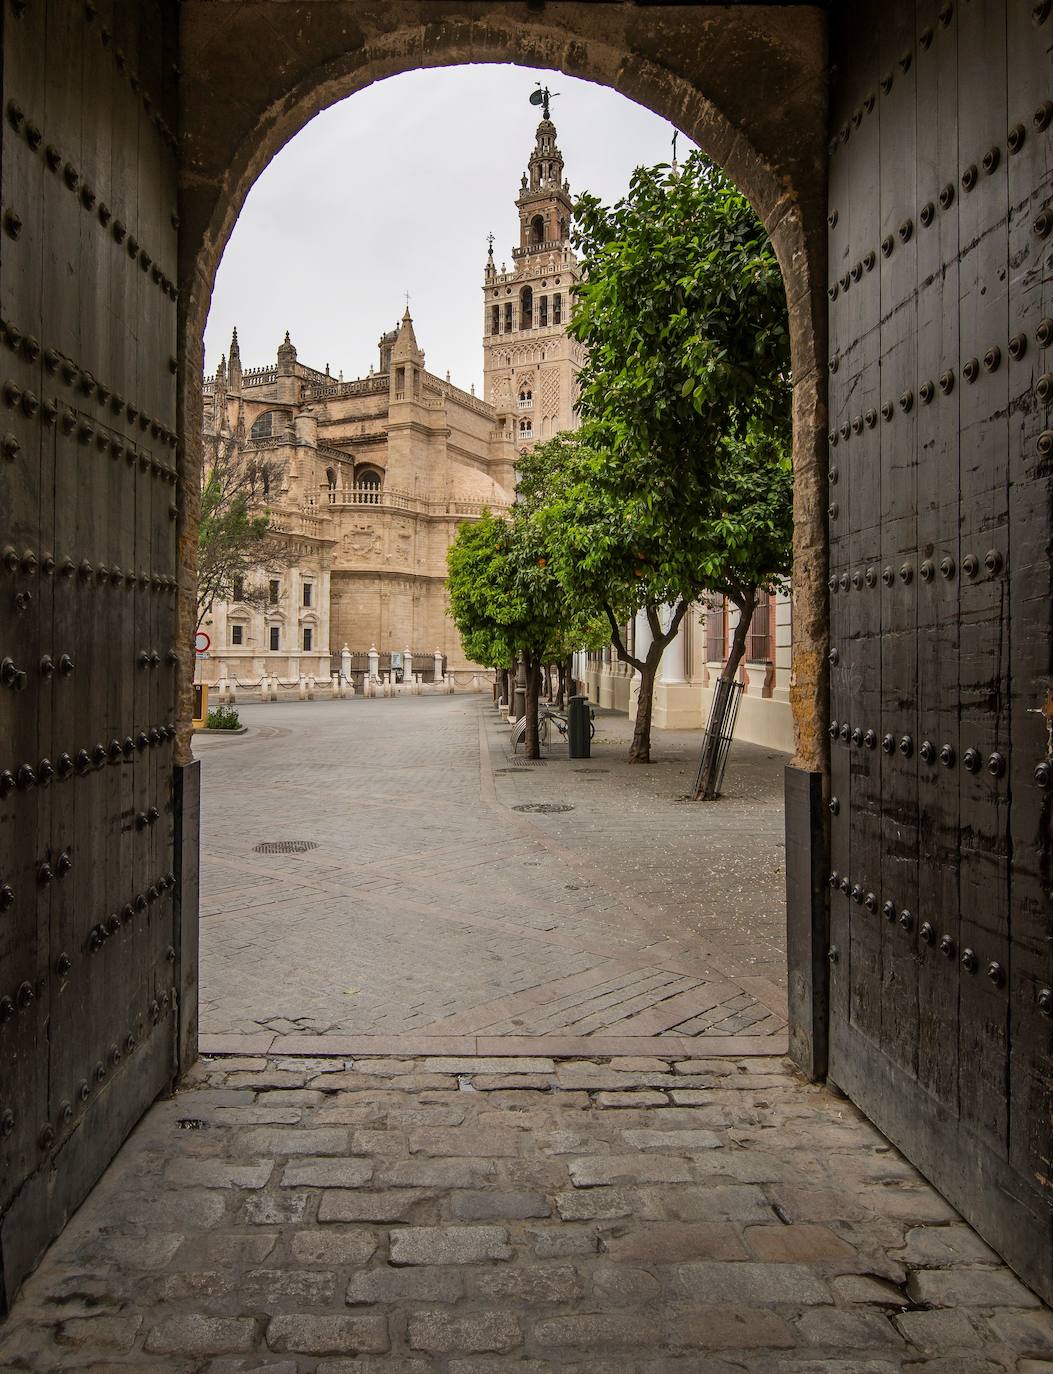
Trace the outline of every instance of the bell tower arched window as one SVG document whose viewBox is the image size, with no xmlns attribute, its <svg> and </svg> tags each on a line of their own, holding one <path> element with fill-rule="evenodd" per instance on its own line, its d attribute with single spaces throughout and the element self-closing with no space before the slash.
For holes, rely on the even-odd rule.
<svg viewBox="0 0 1053 1374">
<path fill-rule="evenodd" d="M 533 295 L 531 286 L 524 286 L 520 295 L 520 329 L 528 329 L 532 327 L 533 319 Z"/>
<path fill-rule="evenodd" d="M 530 222 L 530 241 L 532 245 L 539 245 L 543 243 L 545 239 L 545 228 L 543 216 L 539 214 L 533 217 Z"/>
</svg>

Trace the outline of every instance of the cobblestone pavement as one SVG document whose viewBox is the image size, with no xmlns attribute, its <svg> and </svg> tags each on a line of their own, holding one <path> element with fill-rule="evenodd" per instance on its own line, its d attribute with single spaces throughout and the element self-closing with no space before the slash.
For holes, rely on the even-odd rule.
<svg viewBox="0 0 1053 1374">
<path fill-rule="evenodd" d="M 779 1059 L 561 1061 L 525 1059 L 226 1060 L 201 1067 L 188 1087 L 153 1108 L 27 1285 L 0 1334 L 0 1369 L 299 1374 L 815 1374 L 988 1374 L 1048 1370 L 1053 1353 L 1053 1318 L 850 1104 L 796 1080 Z"/>
<path fill-rule="evenodd" d="M 582 1036 L 597 1040 L 595 1052 L 647 1051 L 655 1037 L 708 1038 L 715 1053 L 782 1051 L 785 1025 L 781 780 L 784 756 L 742 745 L 732 755 L 727 799 L 705 807 L 684 802 L 699 736 L 685 731 L 656 734 L 656 763 L 645 768 L 627 766 L 628 721 L 612 713 L 600 717 L 592 759 L 571 762 L 562 745 L 538 768 L 511 757 L 508 728 L 482 696 L 248 706 L 243 709 L 248 735 L 198 737 L 194 744 L 204 763 L 201 1027 L 206 1048 L 262 1050 L 293 1047 L 359 1052 L 361 1036 L 385 1037 L 384 1048 L 486 1050 L 495 1037 L 560 1039 L 549 1052 L 578 1053 Z M 304 839 L 318 846 L 303 854 L 257 853 L 258 844 Z M 514 809 L 554 801 L 573 808 L 553 815 Z"/>
</svg>

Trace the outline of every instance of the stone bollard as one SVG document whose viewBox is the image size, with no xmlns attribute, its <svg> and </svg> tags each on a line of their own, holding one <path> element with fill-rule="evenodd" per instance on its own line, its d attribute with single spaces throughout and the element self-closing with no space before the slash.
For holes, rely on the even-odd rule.
<svg viewBox="0 0 1053 1374">
<path fill-rule="evenodd" d="M 368 676 L 370 680 L 374 682 L 379 681 L 379 654 L 374 643 L 371 647 L 368 654 Z"/>
<path fill-rule="evenodd" d="M 307 698 L 309 700 L 315 700 L 316 677 L 312 674 L 307 676 L 306 682 Z"/>
<path fill-rule="evenodd" d="M 438 684 L 443 682 L 443 657 L 441 649 L 436 649 L 433 656 L 434 666 L 434 682 Z"/>
<path fill-rule="evenodd" d="M 332 699 L 336 700 L 342 696 L 342 685 L 340 673 L 333 673 L 331 676 L 331 691 Z"/>
<path fill-rule="evenodd" d="M 299 678 L 298 687 L 298 694 L 300 701 L 307 700 L 306 681 L 305 676 L 301 674 Z"/>
<path fill-rule="evenodd" d="M 346 642 L 341 651 L 341 660 L 340 675 L 343 681 L 347 682 L 351 681 L 351 654 L 348 646 Z"/>
<path fill-rule="evenodd" d="M 404 661 L 403 668 L 403 682 L 406 684 L 412 684 L 413 678 L 413 657 L 412 652 L 408 647 L 403 650 Z"/>
</svg>

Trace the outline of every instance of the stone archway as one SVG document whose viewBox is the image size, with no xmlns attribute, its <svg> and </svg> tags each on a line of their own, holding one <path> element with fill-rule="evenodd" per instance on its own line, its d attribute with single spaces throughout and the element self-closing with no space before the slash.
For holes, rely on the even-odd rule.
<svg viewBox="0 0 1053 1374">
<path fill-rule="evenodd" d="M 772 237 L 786 283 L 795 381 L 794 414 L 795 519 L 793 613 L 795 640 L 791 695 L 798 769 L 814 773 L 826 770 L 826 469 L 825 148 L 826 126 L 825 18 L 819 7 L 657 6 L 569 3 L 555 4 L 354 0 L 247 7 L 210 0 L 189 0 L 181 8 L 181 121 L 188 155 L 181 174 L 180 290 L 181 294 L 180 409 L 184 447 L 181 528 L 183 625 L 189 628 L 200 464 L 202 340 L 216 269 L 249 189 L 276 152 L 319 111 L 377 80 L 412 69 L 475 62 L 509 62 L 558 70 L 612 87 L 670 120 L 714 158 L 750 199 Z M 190 757 L 185 723 L 181 751 Z"/>
</svg>

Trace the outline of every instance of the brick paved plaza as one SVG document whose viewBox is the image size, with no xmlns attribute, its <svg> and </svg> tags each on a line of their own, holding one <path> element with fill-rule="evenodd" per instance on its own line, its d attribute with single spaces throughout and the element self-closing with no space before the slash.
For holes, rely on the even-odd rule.
<svg viewBox="0 0 1053 1374">
<path fill-rule="evenodd" d="M 247 735 L 197 737 L 203 764 L 203 833 L 201 1025 L 206 1047 L 257 1051 L 320 1048 L 359 1053 L 380 1043 L 395 1049 L 488 1050 L 496 1037 L 546 1038 L 545 1052 L 577 1052 L 584 1036 L 591 1052 L 647 1051 L 647 1040 L 707 1038 L 714 1052 L 780 1052 L 785 1046 L 785 989 L 781 790 L 784 756 L 742 744 L 729 767 L 727 797 L 715 806 L 685 803 L 699 740 L 695 733 L 657 733 L 653 765 L 626 765 L 629 722 L 614 713 L 599 716 L 592 759 L 571 762 L 560 744 L 540 767 L 510 757 L 509 728 L 483 696 L 243 706 Z M 301 854 L 257 853 L 257 845 L 305 839 L 318 847 Z M 557 815 L 517 810 L 541 802 L 570 807 Z"/>
<path fill-rule="evenodd" d="M 724 803 L 700 809 L 683 802 L 697 738 L 662 735 L 651 768 L 624 766 L 625 721 L 601 715 L 593 759 L 523 768 L 509 760 L 506 728 L 481 698 L 248 708 L 248 735 L 199 740 L 205 766 L 204 1058 L 177 1093 L 150 1111 L 24 1289 L 0 1335 L 0 1370 L 171 1371 L 175 1374 L 815 1374 L 1034 1374 L 1053 1365 L 1053 1318 L 846 1100 L 801 1080 L 782 1058 L 779 757 L 739 749 Z M 307 855 L 256 854 L 257 843 L 313 839 Z M 575 809 L 551 815 L 511 807 L 562 800 Z"/>
<path fill-rule="evenodd" d="M 0 1338 L 2 1370 L 178 1371 L 188 1374 L 685 1374 L 890 1374 L 907 1369 L 932 1374 L 1036 1374 L 1053 1360 L 1053 1318 L 849 1103 L 797 1080 L 780 1059 L 665 1060 L 646 1056 L 603 1062 L 508 1058 L 214 1060 L 182 1092 L 152 1109 L 25 1288 Z"/>
</svg>

